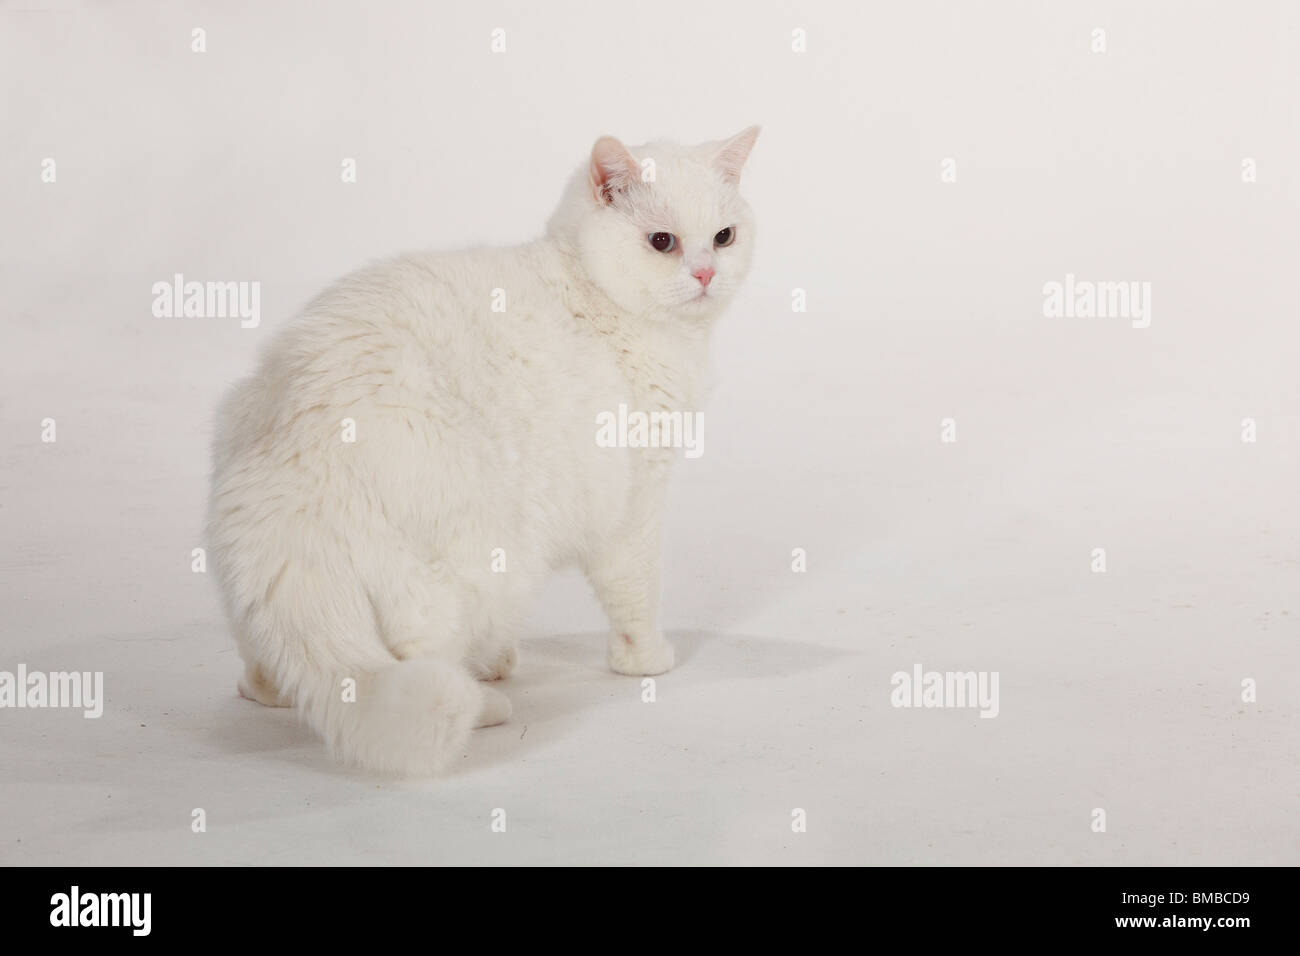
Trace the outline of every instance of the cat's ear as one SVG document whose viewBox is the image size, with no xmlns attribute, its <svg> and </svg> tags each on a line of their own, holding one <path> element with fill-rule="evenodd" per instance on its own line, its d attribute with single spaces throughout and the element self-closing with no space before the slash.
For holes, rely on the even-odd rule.
<svg viewBox="0 0 1300 956">
<path fill-rule="evenodd" d="M 640 168 L 635 159 L 621 142 L 614 137 L 604 136 L 597 140 L 592 149 L 589 172 L 589 180 L 593 195 L 599 204 L 612 204 L 615 194 L 639 180 Z"/>
<path fill-rule="evenodd" d="M 713 158 L 713 164 L 728 182 L 735 184 L 740 180 L 741 172 L 759 134 L 761 127 L 754 124 L 722 143 Z"/>
</svg>

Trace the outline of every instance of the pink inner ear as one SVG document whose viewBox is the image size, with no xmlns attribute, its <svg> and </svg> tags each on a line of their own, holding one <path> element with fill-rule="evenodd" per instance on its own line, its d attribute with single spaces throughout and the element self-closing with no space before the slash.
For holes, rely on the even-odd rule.
<svg viewBox="0 0 1300 956">
<path fill-rule="evenodd" d="M 597 140 L 592 149 L 589 176 L 593 194 L 598 202 L 608 204 L 613 202 L 614 195 L 638 180 L 639 168 L 635 160 L 619 140 L 606 136 Z"/>
<path fill-rule="evenodd" d="M 726 180 L 732 183 L 739 183 L 742 170 L 754 145 L 761 128 L 756 125 L 744 130 L 723 143 L 715 157 L 714 164 Z"/>
</svg>

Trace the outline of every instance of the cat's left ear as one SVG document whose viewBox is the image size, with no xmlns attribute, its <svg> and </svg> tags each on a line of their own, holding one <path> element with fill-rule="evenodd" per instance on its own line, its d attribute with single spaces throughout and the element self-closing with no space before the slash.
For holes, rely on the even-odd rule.
<svg viewBox="0 0 1300 956">
<path fill-rule="evenodd" d="M 592 192 L 598 203 L 607 205 L 613 203 L 615 195 L 639 180 L 640 168 L 635 159 L 618 139 L 604 135 L 594 143 L 589 166 L 589 182 Z"/>
<path fill-rule="evenodd" d="M 756 124 L 744 130 L 722 143 L 713 159 L 713 164 L 728 182 L 735 184 L 739 182 L 742 169 L 762 128 Z"/>
</svg>

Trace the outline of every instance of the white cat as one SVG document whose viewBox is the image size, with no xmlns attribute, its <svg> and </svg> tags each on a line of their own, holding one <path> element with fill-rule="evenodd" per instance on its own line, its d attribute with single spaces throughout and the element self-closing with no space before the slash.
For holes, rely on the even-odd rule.
<svg viewBox="0 0 1300 956">
<path fill-rule="evenodd" d="M 553 568 L 575 562 L 585 570 L 611 622 L 608 665 L 624 675 L 661 674 L 673 665 L 673 651 L 658 627 L 661 513 L 672 448 L 604 448 L 596 441 L 597 419 L 623 405 L 642 412 L 692 412 L 699 395 L 709 329 L 748 271 L 755 239 L 751 211 L 736 187 L 758 131 L 755 126 L 727 140 L 693 147 L 660 142 L 630 149 L 608 136 L 595 142 L 589 164 L 573 178 L 543 238 L 523 247 L 407 256 L 357 272 L 326 291 L 270 343 L 257 374 L 239 384 L 218 411 L 209 517 L 210 555 L 245 667 L 239 690 L 264 705 L 297 706 L 339 759 L 377 771 L 432 774 L 463 750 L 472 727 L 504 722 L 512 709 L 505 695 L 479 682 L 505 677 L 516 663 L 516 634 L 529 602 Z"/>
</svg>

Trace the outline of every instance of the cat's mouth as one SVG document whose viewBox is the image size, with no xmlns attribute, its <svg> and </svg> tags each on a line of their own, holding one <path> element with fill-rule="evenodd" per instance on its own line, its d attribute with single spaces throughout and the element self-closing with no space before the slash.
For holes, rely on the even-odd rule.
<svg viewBox="0 0 1300 956">
<path fill-rule="evenodd" d="M 669 307 L 689 310 L 706 309 L 714 308 L 720 300 L 720 295 L 710 288 L 702 288 L 693 293 L 666 303 Z"/>
</svg>

